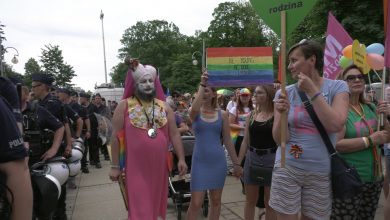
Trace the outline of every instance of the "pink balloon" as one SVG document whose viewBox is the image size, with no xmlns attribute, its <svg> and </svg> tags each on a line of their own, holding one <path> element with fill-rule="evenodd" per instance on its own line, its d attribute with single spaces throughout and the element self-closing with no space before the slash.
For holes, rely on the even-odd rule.
<svg viewBox="0 0 390 220">
<path fill-rule="evenodd" d="M 372 53 L 368 53 L 367 56 L 367 62 L 370 67 L 375 70 L 380 70 L 384 68 L 384 57 L 378 54 Z"/>
</svg>

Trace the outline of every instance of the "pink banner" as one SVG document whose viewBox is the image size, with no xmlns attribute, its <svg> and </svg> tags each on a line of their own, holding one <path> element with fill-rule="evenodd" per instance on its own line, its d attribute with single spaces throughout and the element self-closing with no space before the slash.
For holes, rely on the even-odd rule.
<svg viewBox="0 0 390 220">
<path fill-rule="evenodd" d="M 353 43 L 352 39 L 342 26 L 336 19 L 329 11 L 328 17 L 328 21 L 326 39 L 326 44 L 324 54 L 324 66 L 323 73 L 325 78 L 334 79 L 336 78 L 341 69 L 340 65 L 338 64 L 339 60 L 342 55 L 342 51 L 344 47 Z"/>
<path fill-rule="evenodd" d="M 386 19 L 384 23 L 385 23 L 386 27 L 385 28 L 386 31 L 385 36 L 385 52 L 384 56 L 385 60 L 385 66 L 388 68 L 390 68 L 390 32 L 390 20 L 389 22 L 390 14 L 390 6 L 387 4 L 384 9 L 385 11 L 385 19 Z"/>
</svg>

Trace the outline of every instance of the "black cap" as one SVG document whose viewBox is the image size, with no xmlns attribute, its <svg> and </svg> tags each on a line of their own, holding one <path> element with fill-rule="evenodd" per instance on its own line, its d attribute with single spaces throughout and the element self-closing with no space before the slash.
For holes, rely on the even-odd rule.
<svg viewBox="0 0 390 220">
<path fill-rule="evenodd" d="M 71 94 L 71 90 L 69 88 L 63 87 L 62 88 L 58 88 L 56 91 L 59 93 L 64 93 L 70 96 Z"/>
<path fill-rule="evenodd" d="M 100 93 L 97 93 L 93 96 L 96 97 L 100 97 L 101 99 L 101 97 Z"/>
<path fill-rule="evenodd" d="M 79 96 L 77 92 L 73 90 L 71 90 L 70 96 L 74 96 L 78 97 Z"/>
<path fill-rule="evenodd" d="M 79 96 L 82 97 L 89 99 L 90 97 L 91 96 L 87 93 L 85 92 L 81 92 L 80 91 Z"/>
<path fill-rule="evenodd" d="M 35 81 L 40 82 L 49 86 L 53 86 L 52 85 L 54 81 L 54 79 L 51 75 L 44 73 L 37 73 L 32 75 L 32 81 Z"/>
</svg>

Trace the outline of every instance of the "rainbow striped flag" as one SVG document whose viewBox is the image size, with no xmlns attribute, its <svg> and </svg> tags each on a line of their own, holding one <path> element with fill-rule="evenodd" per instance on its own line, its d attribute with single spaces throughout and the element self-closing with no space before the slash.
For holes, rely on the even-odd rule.
<svg viewBox="0 0 390 220">
<path fill-rule="evenodd" d="M 271 84 L 274 82 L 272 48 L 270 47 L 231 47 L 227 48 L 207 48 L 207 68 L 209 76 L 208 83 L 210 86 L 217 87 L 242 87 L 255 86 L 261 84 Z"/>
<path fill-rule="evenodd" d="M 125 166 L 125 132 L 123 128 L 122 130 L 117 133 L 117 137 L 119 142 L 119 165 L 121 170 L 123 170 Z"/>
</svg>

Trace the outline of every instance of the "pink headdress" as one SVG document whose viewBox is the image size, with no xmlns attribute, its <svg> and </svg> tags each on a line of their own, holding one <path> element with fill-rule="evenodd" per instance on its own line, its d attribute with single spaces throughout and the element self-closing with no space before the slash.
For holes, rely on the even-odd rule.
<svg viewBox="0 0 390 220">
<path fill-rule="evenodd" d="M 125 90 L 122 99 L 125 99 L 134 95 L 134 88 L 136 82 L 137 82 L 145 76 L 149 74 L 153 76 L 156 93 L 156 98 L 165 101 L 165 96 L 157 74 L 157 72 L 155 68 L 149 65 L 143 65 L 138 62 L 138 60 L 130 60 L 130 66 L 127 73 L 125 84 Z"/>
</svg>

